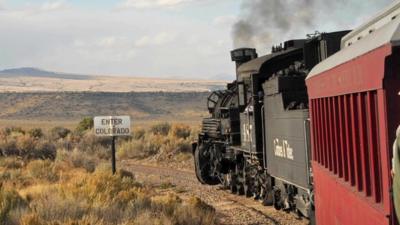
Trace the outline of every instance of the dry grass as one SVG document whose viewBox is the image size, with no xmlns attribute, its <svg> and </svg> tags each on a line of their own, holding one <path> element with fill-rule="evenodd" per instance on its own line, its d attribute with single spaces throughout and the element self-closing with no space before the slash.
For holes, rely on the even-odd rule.
<svg viewBox="0 0 400 225">
<path fill-rule="evenodd" d="M 58 121 L 52 120 L 24 120 L 20 119 L 16 120 L 4 119 L 0 119 L 0 129 L 2 129 L 15 126 L 16 127 L 21 127 L 25 129 L 26 130 L 28 130 L 40 127 L 44 132 L 48 132 L 55 127 L 59 126 L 60 127 L 64 127 L 68 129 L 73 129 L 79 121 L 71 120 L 64 121 L 56 120 Z"/>
<path fill-rule="evenodd" d="M 19 224 L 34 225 L 39 224 L 43 225 L 50 224 L 214 224 L 215 210 L 198 199 L 191 199 L 184 201 L 176 195 L 171 193 L 159 195 L 151 188 L 142 185 L 135 181 L 132 174 L 123 171 L 113 175 L 100 167 L 93 173 L 88 173 L 84 171 L 71 168 L 67 170 L 56 170 L 57 163 L 52 163 L 35 161 L 29 163 L 27 167 L 20 168 L 25 174 L 33 179 L 33 184 L 15 191 L 14 184 L 5 181 L 0 191 L 0 218 L 1 224 Z M 43 172 L 45 168 L 54 171 L 57 178 L 64 177 L 61 179 L 51 179 Z M 146 217 L 146 221 L 141 220 Z"/>
<path fill-rule="evenodd" d="M 203 225 L 215 223 L 215 210 L 197 198 L 192 198 L 185 200 L 170 192 L 165 192 L 161 194 L 152 187 L 144 185 L 136 181 L 132 173 L 121 170 L 116 176 L 110 173 L 109 163 L 105 155 L 109 148 L 109 140 L 94 137 L 90 131 L 82 134 L 70 133 L 66 136 L 55 139 L 45 132 L 42 137 L 35 137 L 21 129 L 13 129 L 9 132 L 3 132 L 0 136 L 1 147 L 4 152 L 4 146 L 16 148 L 14 154 L 0 156 L 0 225 L 75 225 L 101 224 L 143 224 L 147 225 L 160 224 L 194 224 Z M 174 152 L 185 153 L 188 145 L 196 133 L 194 129 L 182 124 L 171 124 L 167 132 L 155 134 L 150 128 L 139 128 L 135 129 L 138 133 L 134 137 L 120 140 L 121 149 L 130 154 L 134 152 L 134 158 L 141 151 L 157 155 L 164 156 Z M 48 157 L 47 151 L 37 151 L 43 147 L 41 143 L 49 143 L 57 149 L 55 157 Z M 163 124 L 158 126 L 164 129 L 167 125 Z M 159 187 L 164 189 L 170 185 L 165 183 L 165 187 Z"/>
<path fill-rule="evenodd" d="M 149 129 L 137 128 L 134 132 L 133 138 L 127 141 L 120 143 L 118 154 L 119 159 L 140 159 L 147 158 L 151 156 L 156 156 L 160 161 L 177 157 L 182 157 L 182 155 L 191 155 L 191 144 L 197 136 L 198 132 L 198 128 L 182 124 L 172 124 L 163 122 L 152 125 Z"/>
</svg>

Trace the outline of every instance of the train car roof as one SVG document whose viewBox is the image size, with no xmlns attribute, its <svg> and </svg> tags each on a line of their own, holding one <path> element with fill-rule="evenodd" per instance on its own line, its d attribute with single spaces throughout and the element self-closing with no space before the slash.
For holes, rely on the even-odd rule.
<svg viewBox="0 0 400 225">
<path fill-rule="evenodd" d="M 314 67 L 306 78 L 309 79 L 335 67 L 367 53 L 386 44 L 390 43 L 395 46 L 400 45 L 400 1 L 396 1 L 369 21 L 365 23 L 342 38 L 341 46 L 341 50 Z"/>
</svg>

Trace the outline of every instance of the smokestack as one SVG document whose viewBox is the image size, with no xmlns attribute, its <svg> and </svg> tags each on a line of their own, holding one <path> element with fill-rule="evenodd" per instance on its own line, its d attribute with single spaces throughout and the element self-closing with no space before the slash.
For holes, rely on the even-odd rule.
<svg viewBox="0 0 400 225">
<path fill-rule="evenodd" d="M 258 57 L 256 50 L 257 49 L 251 48 L 241 48 L 231 51 L 231 58 L 236 64 L 236 70 L 243 64 Z M 237 73 L 237 77 L 238 79 L 238 75 Z"/>
<path fill-rule="evenodd" d="M 252 48 L 240 48 L 232 51 L 231 52 L 231 57 L 232 61 L 236 62 L 236 68 L 237 68 L 244 63 L 248 62 L 249 61 L 258 57 L 257 52 L 256 54 L 256 49 Z"/>
</svg>

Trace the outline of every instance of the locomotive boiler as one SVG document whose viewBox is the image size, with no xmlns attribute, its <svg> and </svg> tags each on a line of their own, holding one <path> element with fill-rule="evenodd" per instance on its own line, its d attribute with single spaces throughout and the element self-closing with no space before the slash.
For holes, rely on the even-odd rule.
<svg viewBox="0 0 400 225">
<path fill-rule="evenodd" d="M 305 39 L 287 41 L 273 48 L 270 54 L 258 57 L 255 49 L 248 48 L 236 49 L 231 52 L 231 58 L 236 64 L 236 79 L 223 90 L 213 92 L 208 99 L 209 118 L 204 119 L 197 143 L 193 144 L 196 176 L 201 183 L 211 185 L 222 185 L 233 193 L 260 200 L 265 205 L 273 206 L 278 210 L 291 211 L 310 219 L 311 223 L 327 225 L 340 224 L 395 224 L 392 202 L 389 196 L 390 176 L 389 178 L 391 152 L 388 143 L 394 140 L 395 127 L 400 123 L 400 103 L 398 93 L 400 89 L 400 50 L 400 3 L 396 2 L 372 20 L 354 30 L 314 34 Z"/>
</svg>

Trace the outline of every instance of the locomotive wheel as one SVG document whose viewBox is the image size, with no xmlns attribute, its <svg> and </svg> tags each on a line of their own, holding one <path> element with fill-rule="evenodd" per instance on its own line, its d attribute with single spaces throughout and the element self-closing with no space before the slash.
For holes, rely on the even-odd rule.
<svg viewBox="0 0 400 225">
<path fill-rule="evenodd" d="M 245 171 L 243 172 L 244 178 L 244 182 L 243 186 L 244 190 L 244 195 L 249 198 L 253 196 L 252 185 L 252 184 L 249 177 L 247 176 Z"/>
<path fill-rule="evenodd" d="M 236 176 L 235 172 L 231 170 L 230 172 L 231 180 L 230 185 L 230 189 L 232 194 L 236 194 L 237 192 L 237 187 L 236 182 L 237 184 Z"/>
<path fill-rule="evenodd" d="M 221 185 L 222 183 L 222 188 L 226 190 L 230 189 L 231 179 L 232 181 L 231 176 L 230 174 L 226 174 L 220 179 L 222 180 Z"/>
<path fill-rule="evenodd" d="M 243 183 L 239 183 L 237 186 L 237 194 L 240 195 L 244 195 L 245 193 L 244 187 Z"/>
<path fill-rule="evenodd" d="M 272 191 L 268 191 L 265 195 L 263 199 L 262 204 L 265 206 L 273 206 L 274 204 L 273 194 Z"/>
<path fill-rule="evenodd" d="M 244 193 L 247 198 L 249 198 L 253 196 L 253 195 L 250 185 L 246 184 L 244 184 Z"/>
<path fill-rule="evenodd" d="M 281 192 L 280 190 L 274 190 L 273 193 L 273 204 L 275 209 L 277 210 L 281 210 L 282 208 Z"/>
<path fill-rule="evenodd" d="M 246 163 L 243 168 L 243 172 L 244 188 L 244 195 L 249 198 L 253 196 L 253 184 L 251 176 L 246 169 Z"/>
<path fill-rule="evenodd" d="M 214 185 L 216 185 L 220 183 L 219 179 L 210 175 L 211 169 L 211 165 L 210 161 L 206 159 L 203 155 L 203 154 L 205 150 L 204 145 L 201 145 L 196 147 L 194 154 L 195 168 L 196 175 L 198 180 L 203 184 Z"/>
<path fill-rule="evenodd" d="M 244 184 L 245 186 L 245 176 L 242 168 L 239 167 L 239 164 L 236 165 L 236 170 L 235 170 L 237 178 L 236 181 L 237 179 L 236 187 L 237 185 L 237 194 L 240 195 L 244 195 L 245 193 Z"/>
</svg>

